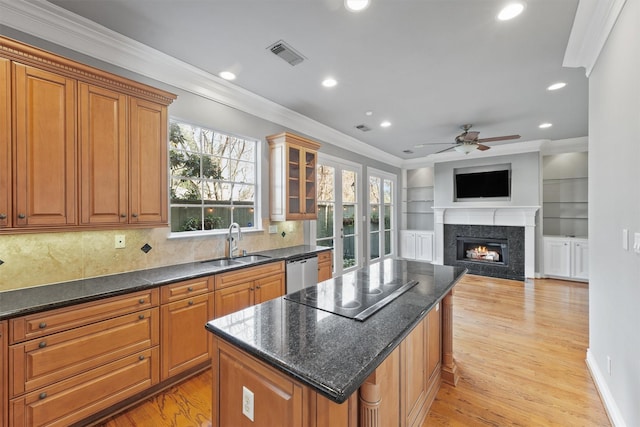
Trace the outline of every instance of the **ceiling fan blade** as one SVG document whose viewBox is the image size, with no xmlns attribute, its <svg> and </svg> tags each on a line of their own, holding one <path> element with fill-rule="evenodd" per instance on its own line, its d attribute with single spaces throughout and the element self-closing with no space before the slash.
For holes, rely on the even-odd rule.
<svg viewBox="0 0 640 427">
<path fill-rule="evenodd" d="M 450 147 L 444 149 L 431 154 L 438 154 L 452 149 L 456 147 L 459 144 L 455 144 Z"/>
<path fill-rule="evenodd" d="M 474 141 L 478 138 L 479 132 L 477 131 L 469 131 L 465 133 L 467 134 L 463 134 L 463 136 L 462 140 L 465 141 Z"/>
<path fill-rule="evenodd" d="M 478 139 L 477 142 L 483 143 L 488 142 L 502 141 L 504 140 L 519 139 L 521 135 L 508 135 L 504 136 L 494 137 Z"/>
<path fill-rule="evenodd" d="M 441 143 L 426 143 L 418 144 L 414 145 L 414 148 L 423 148 L 429 145 L 455 145 L 455 143 L 448 142 L 445 142 Z"/>
<path fill-rule="evenodd" d="M 475 145 L 477 145 L 477 149 L 481 151 L 485 151 L 491 148 L 492 147 L 490 147 L 479 143 Z"/>
</svg>

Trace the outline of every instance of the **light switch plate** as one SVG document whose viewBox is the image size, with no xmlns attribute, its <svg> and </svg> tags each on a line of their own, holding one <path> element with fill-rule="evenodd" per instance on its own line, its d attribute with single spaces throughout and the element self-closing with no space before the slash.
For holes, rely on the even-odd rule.
<svg viewBox="0 0 640 427">
<path fill-rule="evenodd" d="M 628 250 L 628 244 L 629 240 L 628 229 L 623 229 L 622 232 L 622 244 L 623 250 Z"/>
<path fill-rule="evenodd" d="M 634 242 L 633 246 L 634 252 L 639 253 L 640 253 L 640 233 L 636 232 L 635 234 L 634 232 Z"/>
<path fill-rule="evenodd" d="M 254 393 L 247 388 L 243 386 L 242 410 L 243 415 L 244 415 L 253 422 L 254 420 Z"/>
<path fill-rule="evenodd" d="M 278 232 L 277 225 L 269 225 L 269 233 L 272 234 L 276 234 Z"/>
</svg>

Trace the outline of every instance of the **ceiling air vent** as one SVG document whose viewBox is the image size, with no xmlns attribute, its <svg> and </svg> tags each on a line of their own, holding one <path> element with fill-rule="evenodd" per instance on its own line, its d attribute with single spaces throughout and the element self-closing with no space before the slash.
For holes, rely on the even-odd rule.
<svg viewBox="0 0 640 427">
<path fill-rule="evenodd" d="M 293 66 L 294 66 L 302 62 L 305 58 L 288 44 L 281 40 L 268 47 L 270 51 Z"/>
<path fill-rule="evenodd" d="M 364 124 L 359 125 L 355 126 L 358 129 L 364 132 L 367 132 L 371 130 L 371 128 L 370 128 Z"/>
</svg>

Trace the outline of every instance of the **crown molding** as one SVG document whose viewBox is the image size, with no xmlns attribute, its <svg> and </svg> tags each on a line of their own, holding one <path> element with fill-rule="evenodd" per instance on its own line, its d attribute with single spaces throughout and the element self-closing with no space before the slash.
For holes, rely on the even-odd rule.
<svg viewBox="0 0 640 427">
<path fill-rule="evenodd" d="M 230 83 L 216 76 L 106 28 L 94 22 L 79 16 L 44 0 L 21 1 L 17 0 L 0 0 L 0 24 L 144 76 L 197 95 L 285 127 L 313 138 L 397 167 L 401 167 L 401 159 L 274 102 Z"/>
<path fill-rule="evenodd" d="M 564 57 L 563 66 L 568 67 L 584 67 L 588 78 L 624 5 L 627 0 L 580 0 Z"/>
<path fill-rule="evenodd" d="M 566 153 L 577 152 L 588 152 L 588 137 L 584 137 L 572 138 L 568 139 L 548 141 L 542 145 L 541 150 L 540 149 L 542 155 L 549 155 Z"/>
</svg>

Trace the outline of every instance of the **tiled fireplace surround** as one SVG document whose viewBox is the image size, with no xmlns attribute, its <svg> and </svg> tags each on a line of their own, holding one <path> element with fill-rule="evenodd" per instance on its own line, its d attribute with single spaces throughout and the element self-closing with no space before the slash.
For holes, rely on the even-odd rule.
<svg viewBox="0 0 640 427">
<path fill-rule="evenodd" d="M 434 263 L 456 265 L 456 236 L 479 237 L 508 238 L 510 247 L 510 267 L 506 269 L 501 267 L 484 265 L 475 263 L 465 265 L 470 273 L 498 277 L 509 278 L 519 280 L 534 277 L 535 271 L 535 214 L 540 207 L 536 206 L 514 207 L 507 206 L 501 207 L 457 207 L 434 207 L 435 237 L 435 258 Z"/>
</svg>

